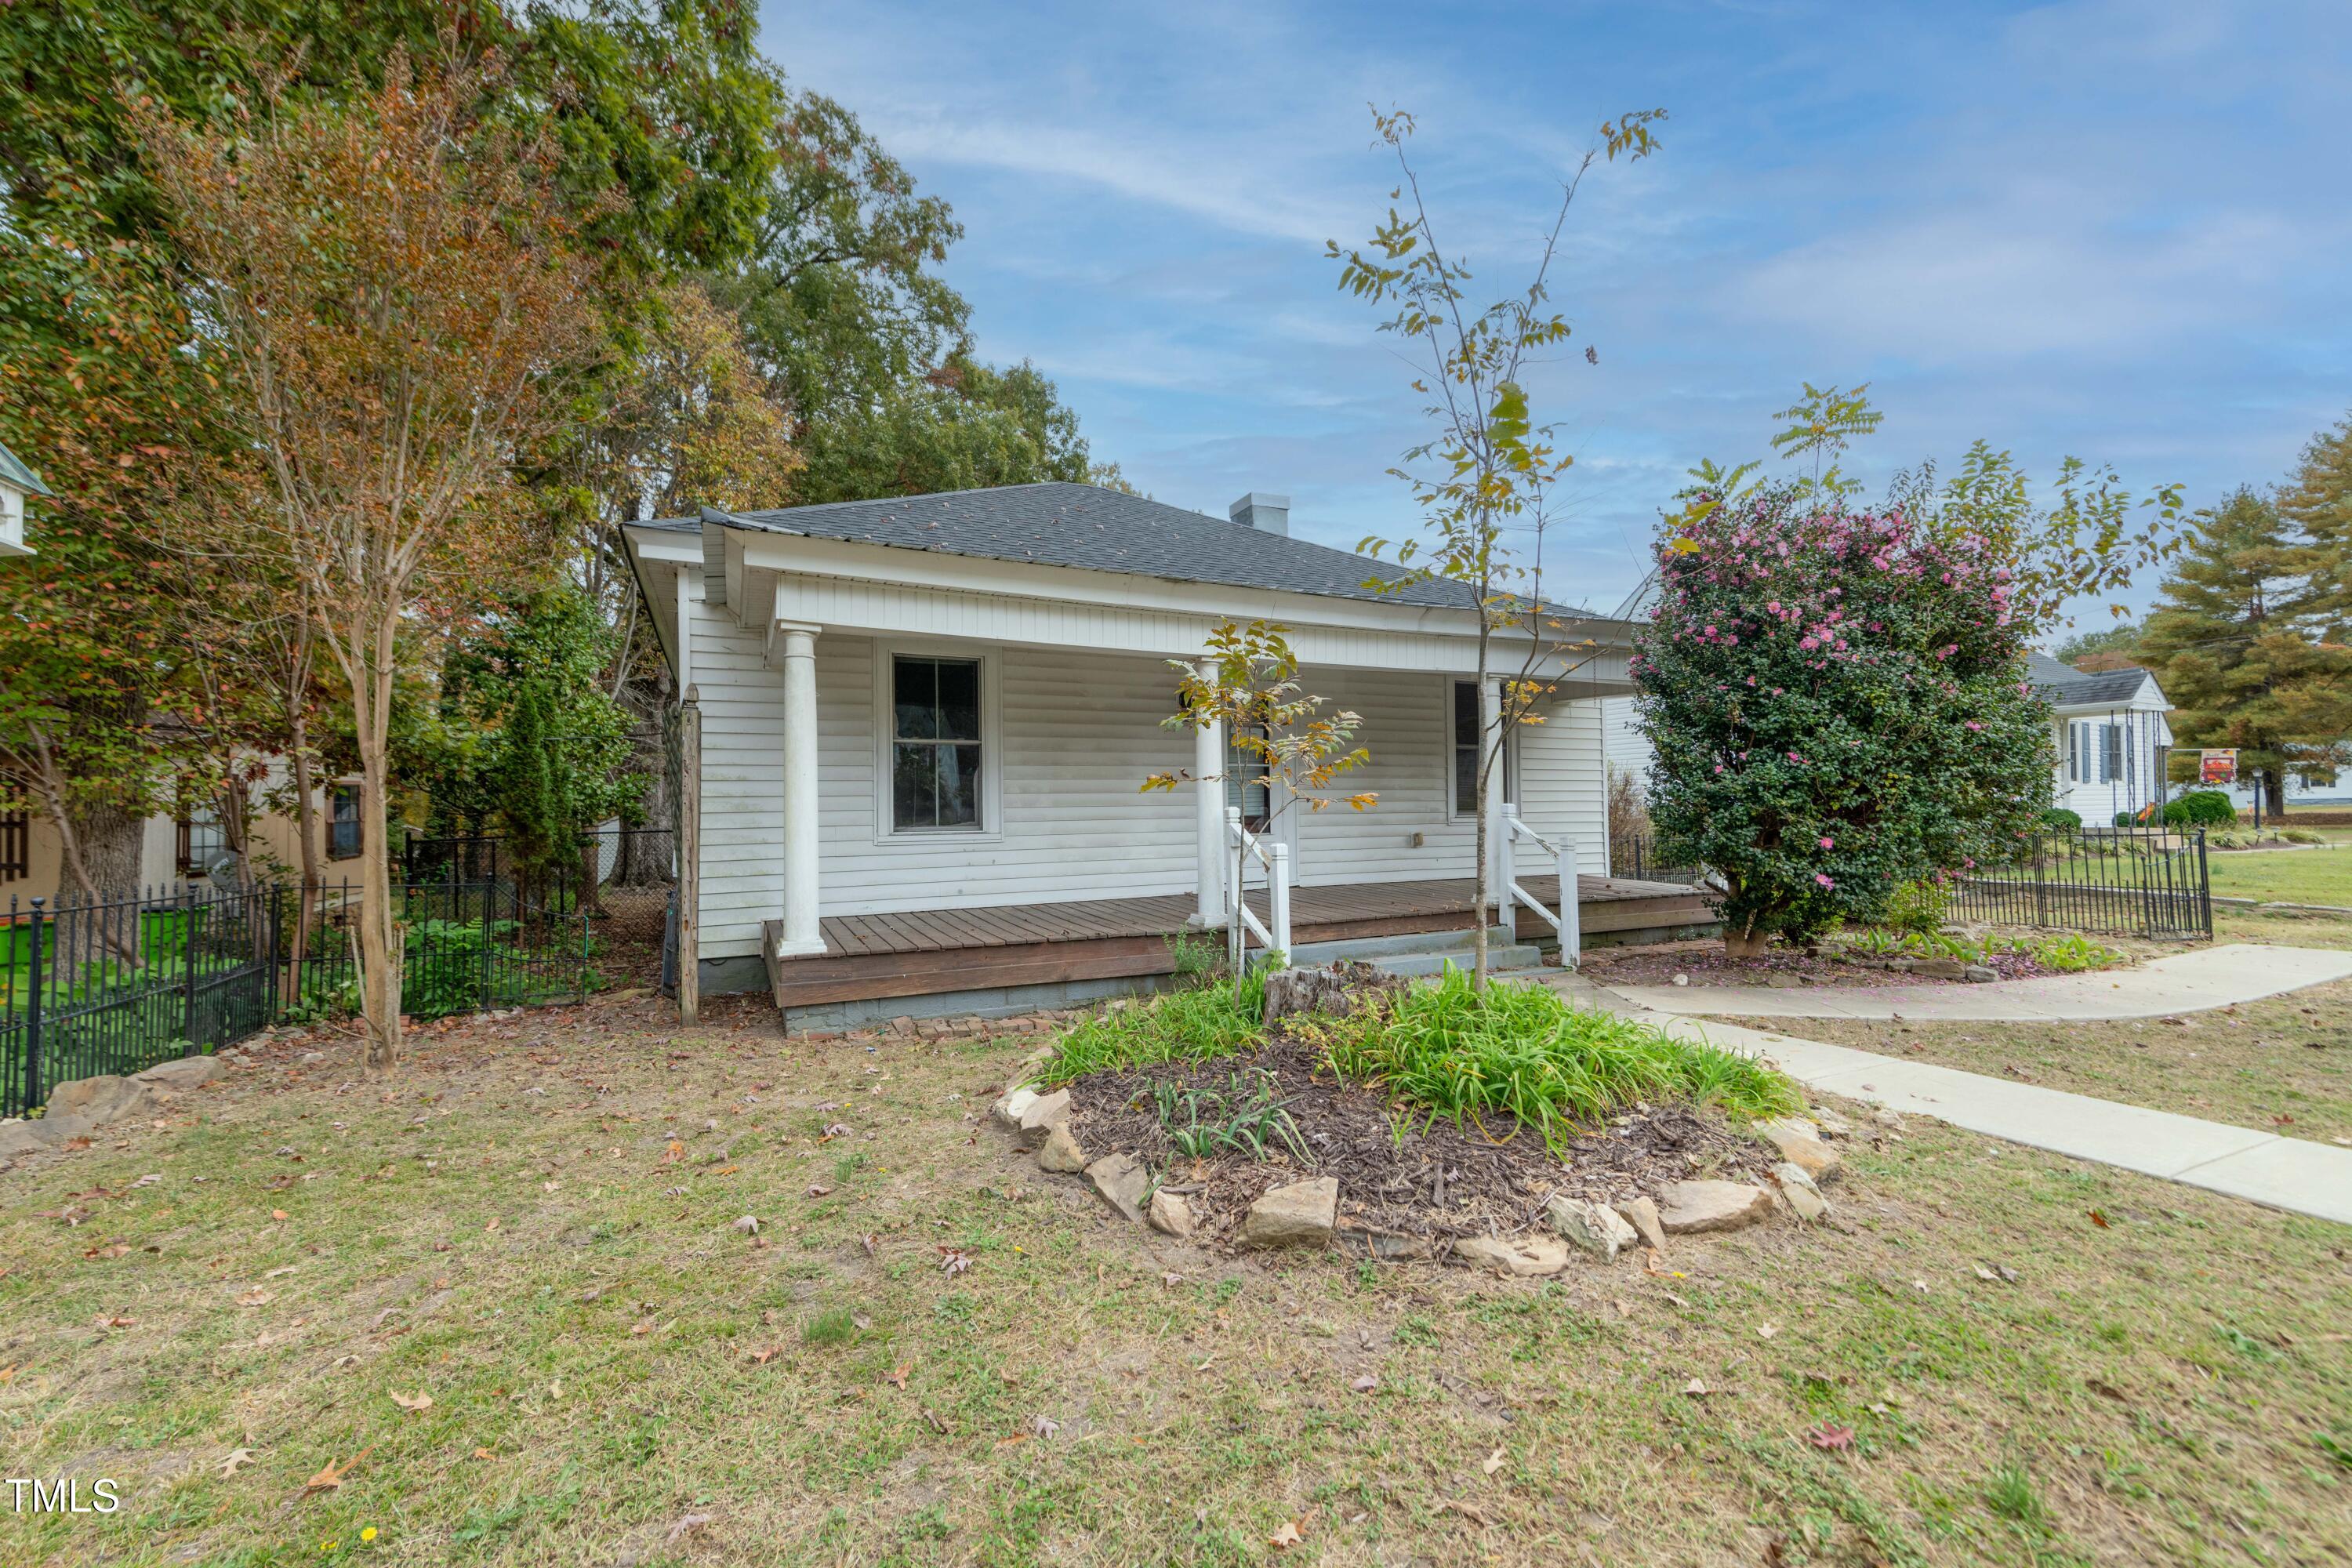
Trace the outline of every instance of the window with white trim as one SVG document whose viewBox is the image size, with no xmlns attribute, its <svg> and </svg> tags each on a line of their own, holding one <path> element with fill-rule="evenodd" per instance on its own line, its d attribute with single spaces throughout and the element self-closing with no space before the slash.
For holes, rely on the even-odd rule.
<svg viewBox="0 0 2352 1568">
<path fill-rule="evenodd" d="M 1240 810 L 1244 827 L 1254 834 L 1266 830 L 1271 821 L 1270 763 L 1265 752 L 1254 747 L 1237 745 L 1231 732 L 1227 733 L 1223 794 L 1225 806 Z M 1248 732 L 1262 739 L 1266 734 L 1263 726 L 1247 726 Z"/>
<path fill-rule="evenodd" d="M 891 667 L 890 740 L 891 820 L 894 832 L 979 831 L 982 824 L 982 667 L 979 659 L 894 654 Z"/>
<path fill-rule="evenodd" d="M 1473 681 L 1454 681 L 1452 688 L 1452 779 L 1453 814 L 1457 816 L 1475 816 L 1479 805 L 1476 782 L 1482 727 L 1477 685 Z M 1512 735 L 1505 733 L 1499 763 L 1503 772 L 1505 802 L 1516 799 L 1513 786 L 1515 751 Z"/>
</svg>

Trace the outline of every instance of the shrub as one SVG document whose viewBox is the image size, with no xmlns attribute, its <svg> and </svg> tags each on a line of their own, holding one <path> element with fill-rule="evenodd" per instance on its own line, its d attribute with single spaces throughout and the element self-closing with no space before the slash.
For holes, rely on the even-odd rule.
<svg viewBox="0 0 2352 1568">
<path fill-rule="evenodd" d="M 1124 1007 L 1105 1009 L 1082 1019 L 1057 1041 L 1055 1051 L 1038 1076 L 1049 1087 L 1097 1071 L 1181 1061 L 1207 1060 L 1253 1047 L 1263 1040 L 1264 967 L 1257 967 L 1239 982 L 1205 984 Z"/>
<path fill-rule="evenodd" d="M 2011 574 L 1969 552 L 1949 551 L 1907 515 L 1803 509 L 1769 498 L 1688 513 L 1657 552 L 1658 606 L 1638 635 L 1633 660 L 1642 725 L 1655 755 L 1649 799 L 1664 859 L 1714 868 L 1723 878 L 1727 947 L 1752 952 L 1772 933 L 1801 941 L 1836 922 L 1872 923 L 1898 885 L 2006 856 L 2048 805 L 2052 781 L 2049 710 L 2024 677 L 2025 628 L 2011 611 Z"/>
<path fill-rule="evenodd" d="M 2190 825 L 2194 826 L 2235 825 L 2237 818 L 2236 809 L 2225 791 L 2202 790 L 2186 793 L 2165 807 L 2164 819 L 2168 825 Z"/>
<path fill-rule="evenodd" d="M 1918 879 L 1901 884 L 1889 898 L 1883 923 L 1890 930 L 1924 936 L 1939 931 L 1948 912 L 1949 894 L 1947 886 L 1935 879 Z"/>
<path fill-rule="evenodd" d="M 2042 824 L 2050 830 L 2071 832 L 2079 831 L 2082 826 L 2082 819 L 2079 814 L 2070 809 L 2060 807 L 2053 807 L 2042 813 Z"/>
</svg>

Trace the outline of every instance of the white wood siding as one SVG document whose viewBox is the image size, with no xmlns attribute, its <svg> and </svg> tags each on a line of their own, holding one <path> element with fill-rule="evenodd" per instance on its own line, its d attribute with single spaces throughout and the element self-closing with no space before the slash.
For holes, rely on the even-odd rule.
<svg viewBox="0 0 2352 1568">
<path fill-rule="evenodd" d="M 1520 817 L 1528 826 L 1557 840 L 1573 842 L 1580 875 L 1606 875 L 1609 867 L 1605 785 L 1604 705 L 1610 699 L 1570 700 L 1549 710 L 1544 724 L 1521 727 Z M 1552 868 L 1529 863 L 1542 854 L 1538 847 L 1522 842 L 1516 851 L 1520 873 L 1541 875 Z"/>
<path fill-rule="evenodd" d="M 877 654 L 893 642 L 840 633 L 817 637 L 822 912 L 835 915 L 1191 892 L 1194 861 L 1192 804 L 1188 792 L 1142 794 L 1146 775 L 1191 765 L 1191 735 L 1160 727 L 1171 701 L 1172 677 L 1162 661 L 1076 649 L 924 645 L 920 650 L 993 659 L 1002 709 L 992 734 L 998 787 L 983 834 L 887 835 L 877 794 Z M 1371 811 L 1292 809 L 1301 884 L 1466 877 L 1472 870 L 1473 824 L 1447 815 L 1449 679 L 1423 673 L 1327 669 L 1307 672 L 1307 689 L 1360 714 L 1371 761 L 1347 783 L 1381 795 Z M 756 955 L 761 922 L 779 915 L 782 892 L 782 681 L 764 663 L 764 637 L 740 629 L 722 606 L 693 605 L 696 676 L 704 714 L 703 956 Z M 1525 818 L 1540 831 L 1573 833 L 1587 868 L 1604 866 L 1598 704 L 1564 703 L 1546 724 L 1523 730 L 1519 787 Z"/>
</svg>

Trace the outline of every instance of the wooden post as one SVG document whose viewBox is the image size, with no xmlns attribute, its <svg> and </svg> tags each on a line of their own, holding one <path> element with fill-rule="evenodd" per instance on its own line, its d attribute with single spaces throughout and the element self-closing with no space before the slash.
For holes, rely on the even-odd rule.
<svg viewBox="0 0 2352 1568">
<path fill-rule="evenodd" d="M 677 995 L 681 1023 L 691 1025 L 698 1022 L 698 930 L 701 726 L 698 688 L 687 687 L 678 718 L 680 757 L 676 845 L 677 915 Z"/>
</svg>

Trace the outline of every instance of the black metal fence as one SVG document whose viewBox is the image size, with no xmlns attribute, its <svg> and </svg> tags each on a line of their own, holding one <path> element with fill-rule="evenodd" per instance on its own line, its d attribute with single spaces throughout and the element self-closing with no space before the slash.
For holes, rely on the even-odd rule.
<svg viewBox="0 0 2352 1568">
<path fill-rule="evenodd" d="M 583 890 L 583 910 L 611 969 L 650 984 L 659 977 L 676 877 L 675 830 L 667 826 L 604 829 L 583 836 L 577 856 L 549 871 L 531 872 L 519 866 L 508 843 L 497 835 L 410 838 L 402 857 L 405 875 L 414 885 L 449 879 L 526 889 L 552 876 Z"/>
<path fill-rule="evenodd" d="M 100 1074 L 131 1074 L 167 1059 L 234 1045 L 281 1018 L 316 1018 L 356 1012 L 360 1005 L 356 885 L 327 885 L 309 904 L 289 886 L 159 894 L 94 902 L 10 900 L 0 930 L 0 1116 L 44 1104 L 57 1084 Z M 532 878 L 459 880 L 454 860 L 439 879 L 404 881 L 394 889 L 394 912 L 402 934 L 402 1012 L 415 1018 L 580 998 L 659 963 L 659 920 L 644 947 L 609 940 L 578 877 L 561 870 Z"/>
<path fill-rule="evenodd" d="M 1953 919 L 1990 923 L 2048 927 L 2099 935 L 2208 939 L 2212 936 L 2212 910 L 2204 831 L 2197 828 L 2179 831 L 2039 832 L 2030 835 L 2005 864 L 1973 868 L 1956 883 L 1949 910 Z"/>
<path fill-rule="evenodd" d="M 44 1102 L 55 1084 L 97 1074 L 131 1074 L 169 1058 L 205 1052 L 244 1038 L 272 1021 L 279 1009 L 281 902 L 271 889 L 221 894 L 163 894 L 106 901 L 11 900 L 0 932 L 0 1114 L 13 1115 Z"/>
<path fill-rule="evenodd" d="M 1637 880 L 1698 885 L 1704 877 L 1703 868 L 1660 863 L 1654 839 L 1647 834 L 1612 835 L 1610 843 L 1610 877 Z"/>
</svg>

